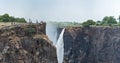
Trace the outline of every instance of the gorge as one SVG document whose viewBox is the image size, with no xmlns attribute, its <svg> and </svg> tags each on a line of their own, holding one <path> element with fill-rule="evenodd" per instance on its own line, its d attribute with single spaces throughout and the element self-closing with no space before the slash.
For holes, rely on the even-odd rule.
<svg viewBox="0 0 120 63">
<path fill-rule="evenodd" d="M 96 26 L 92 27 L 69 27 L 61 28 L 53 26 L 51 27 L 47 25 L 46 24 L 46 23 L 40 23 L 36 24 L 24 24 L 18 25 L 8 26 L 1 28 L 0 29 L 0 63 L 119 63 L 120 61 L 120 27 L 97 27 Z"/>
<path fill-rule="evenodd" d="M 120 33 L 119 35 L 120 31 L 120 27 L 116 27 L 104 26 L 96 26 L 92 27 L 66 27 L 63 35 L 64 50 L 64 54 L 63 58 L 64 58 L 62 63 L 119 63 L 120 61 Z M 62 28 L 56 28 L 58 36 L 60 35 L 62 30 L 64 29 Z M 61 53 L 62 53 L 62 51 L 58 52 Z"/>
</svg>

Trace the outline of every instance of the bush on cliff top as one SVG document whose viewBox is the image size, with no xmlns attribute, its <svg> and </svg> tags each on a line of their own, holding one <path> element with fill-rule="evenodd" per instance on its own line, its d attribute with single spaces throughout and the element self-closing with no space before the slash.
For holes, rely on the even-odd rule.
<svg viewBox="0 0 120 63">
<path fill-rule="evenodd" d="M 0 15 L 0 22 L 19 22 L 26 23 L 27 21 L 23 18 L 16 18 L 12 16 L 9 16 L 9 14 L 3 14 L 5 15 Z"/>
<path fill-rule="evenodd" d="M 87 27 L 91 25 L 96 25 L 96 22 L 92 20 L 87 20 L 87 21 L 82 23 L 82 25 L 86 27 L 87 25 Z"/>
<path fill-rule="evenodd" d="M 117 24 L 117 22 L 115 18 L 113 17 L 115 16 L 105 16 L 102 21 L 101 24 L 104 25 L 108 25 Z"/>
</svg>

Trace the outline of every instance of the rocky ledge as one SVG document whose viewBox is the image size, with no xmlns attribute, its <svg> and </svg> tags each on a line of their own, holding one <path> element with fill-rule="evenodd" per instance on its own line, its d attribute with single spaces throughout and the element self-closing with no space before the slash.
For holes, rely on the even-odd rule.
<svg viewBox="0 0 120 63">
<path fill-rule="evenodd" d="M 57 63 L 57 60 L 56 49 L 51 43 L 51 42 L 46 35 L 45 31 L 46 23 L 41 23 L 43 24 L 28 24 L 30 25 L 26 24 L 16 25 L 4 27 L 0 29 L 0 63 Z"/>
</svg>

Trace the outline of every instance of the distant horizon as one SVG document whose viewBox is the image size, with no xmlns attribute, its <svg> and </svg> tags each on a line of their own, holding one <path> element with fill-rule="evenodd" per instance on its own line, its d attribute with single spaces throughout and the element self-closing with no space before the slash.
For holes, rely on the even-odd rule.
<svg viewBox="0 0 120 63">
<path fill-rule="evenodd" d="M 92 20 L 96 22 L 99 21 L 103 21 L 101 20 L 95 20 L 91 19 L 87 19 L 84 21 L 80 21 L 82 22 L 77 21 L 73 20 L 75 21 L 56 21 L 54 20 L 52 21 L 50 20 L 44 22 L 73 22 L 82 23 L 88 20 Z M 33 22 L 35 23 L 36 21 L 40 22 L 45 20 L 40 20 L 36 19 L 35 21 L 35 19 L 33 20 L 30 18 L 25 20 L 28 22 L 29 22 L 29 19 Z M 11 16 L 17 18 L 25 18 L 23 17 L 19 17 L 13 16 L 9 14 L 9 16 Z M 118 19 L 119 18 L 115 18 L 117 22 L 119 22 Z M 0 14 L 2 15 L 7 14 L 9 13 L 3 13 L 5 14 Z M 105 17 L 106 17 L 105 15 L 102 19 Z M 114 17 L 114 16 L 113 15 L 113 17 Z"/>
<path fill-rule="evenodd" d="M 120 6 L 119 8 L 120 4 L 119 5 L 120 1 L 120 0 L 113 0 L 115 1 L 111 0 L 18 0 L 20 1 L 16 0 L 1 0 L 0 5 L 0 12 L 1 10 L 0 15 L 1 15 L 5 13 L 7 13 L 12 16 L 19 17 L 24 17 L 27 21 L 29 18 L 33 21 L 36 21 L 36 19 L 40 21 L 55 21 L 62 22 L 60 21 L 65 22 L 63 21 L 68 22 L 66 21 L 71 22 L 80 22 L 80 23 L 85 21 L 89 19 L 91 19 L 95 21 L 100 20 L 100 21 L 106 16 L 113 16 L 117 19 L 120 14 Z"/>
</svg>

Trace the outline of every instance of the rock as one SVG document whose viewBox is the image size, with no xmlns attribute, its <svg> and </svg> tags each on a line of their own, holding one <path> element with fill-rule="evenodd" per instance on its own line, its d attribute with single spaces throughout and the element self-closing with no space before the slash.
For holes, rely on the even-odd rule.
<svg viewBox="0 0 120 63">
<path fill-rule="evenodd" d="M 0 52 L 0 62 L 3 58 L 3 56 Z"/>
<path fill-rule="evenodd" d="M 119 63 L 120 61 L 120 28 L 118 27 L 92 27 L 88 28 L 84 27 L 74 27 L 70 28 L 66 28 L 64 35 L 64 62 L 62 63 Z"/>
<path fill-rule="evenodd" d="M 57 60 L 56 49 L 51 43 L 51 42 L 46 35 L 45 26 L 47 25 L 43 24 L 38 25 L 35 24 L 31 25 L 19 25 L 19 27 L 17 26 L 4 28 L 0 29 L 1 30 L 0 33 L 0 63 L 57 63 Z M 37 33 L 37 29 L 39 30 Z"/>
</svg>

